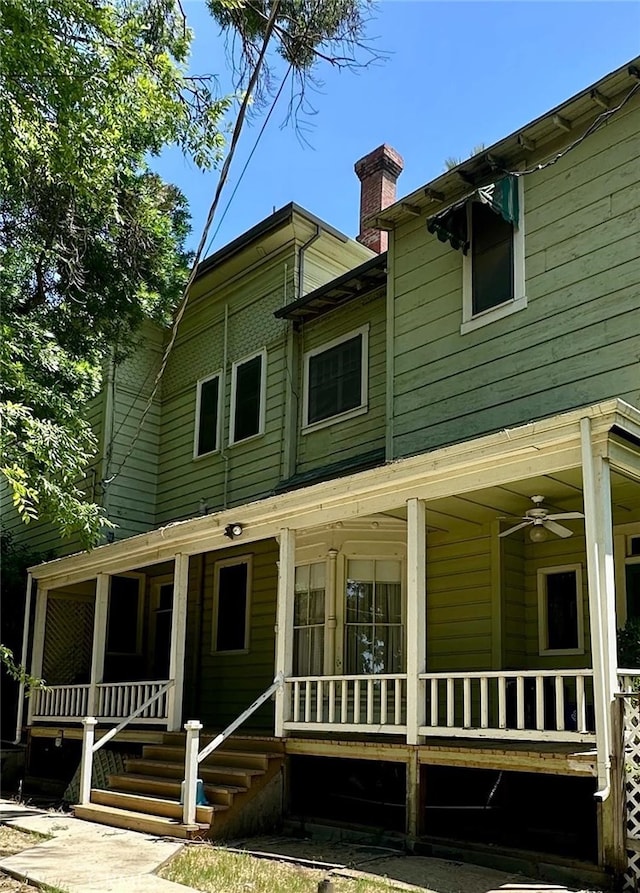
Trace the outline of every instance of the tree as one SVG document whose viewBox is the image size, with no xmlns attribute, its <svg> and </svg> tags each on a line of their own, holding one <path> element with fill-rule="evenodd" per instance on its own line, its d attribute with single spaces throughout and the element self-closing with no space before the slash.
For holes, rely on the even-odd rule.
<svg viewBox="0 0 640 893">
<path fill-rule="evenodd" d="M 177 145 L 203 169 L 219 163 L 224 148 L 220 125 L 234 99 L 214 95 L 211 77 L 189 77 L 186 69 L 191 35 L 177 0 L 0 0 L 2 67 L 0 78 L 0 293 L 3 300 L 0 360 L 1 470 L 22 520 L 51 519 L 65 536 L 78 531 L 87 545 L 95 542 L 109 522 L 100 506 L 85 499 L 79 482 L 97 447 L 82 411 L 98 392 L 105 358 L 125 356 L 143 319 L 168 322 L 188 288 L 190 260 L 183 249 L 189 220 L 184 196 L 150 171 L 148 159 L 170 144 Z M 255 0 L 211 0 L 210 9 L 220 24 L 240 37 L 246 73 L 253 75 L 241 85 L 259 93 L 270 70 L 267 64 L 257 78 L 271 43 L 303 80 L 318 58 L 340 45 L 354 47 L 362 33 L 367 0 Z M 249 97 L 245 97 L 234 133 L 233 150 Z M 352 64 L 353 58 L 335 55 L 334 64 Z"/>
</svg>

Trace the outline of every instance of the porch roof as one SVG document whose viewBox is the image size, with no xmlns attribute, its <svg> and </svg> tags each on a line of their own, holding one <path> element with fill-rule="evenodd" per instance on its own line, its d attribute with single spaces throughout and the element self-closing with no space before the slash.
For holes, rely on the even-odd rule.
<svg viewBox="0 0 640 893">
<path fill-rule="evenodd" d="M 30 567 L 31 575 L 49 589 L 89 579 L 100 573 L 115 573 L 172 559 L 177 554 L 189 555 L 228 547 L 224 532 L 229 523 L 243 524 L 242 544 L 277 536 L 281 529 L 302 530 L 336 521 L 348 520 L 396 508 L 412 497 L 431 500 L 581 466 L 581 419 L 590 419 L 593 447 L 609 458 L 613 467 L 640 481 L 640 410 L 617 398 L 428 452 L 335 480 L 327 481 L 201 517 L 179 522 L 111 544 Z"/>
</svg>

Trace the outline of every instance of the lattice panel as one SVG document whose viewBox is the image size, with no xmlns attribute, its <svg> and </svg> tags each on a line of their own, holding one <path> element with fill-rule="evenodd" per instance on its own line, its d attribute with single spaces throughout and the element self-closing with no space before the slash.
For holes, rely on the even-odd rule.
<svg viewBox="0 0 640 893">
<path fill-rule="evenodd" d="M 87 681 L 90 673 L 92 646 L 93 614 L 93 603 L 67 599 L 49 598 L 47 604 L 45 645 L 43 659 L 43 677 L 50 685 L 81 683 Z"/>
<path fill-rule="evenodd" d="M 640 891 L 640 700 L 634 697 L 624 699 L 624 756 L 625 760 L 626 820 L 627 838 L 638 841 L 639 850 L 627 849 L 628 861 L 628 866 L 625 876 L 625 890 Z"/>
<path fill-rule="evenodd" d="M 129 755 L 103 748 L 94 753 L 92 769 L 92 779 L 91 788 L 104 790 L 109 787 L 109 775 L 122 775 L 126 770 L 126 761 Z M 64 793 L 63 800 L 69 804 L 78 804 L 80 788 L 80 765 L 78 765 L 74 775 Z"/>
</svg>

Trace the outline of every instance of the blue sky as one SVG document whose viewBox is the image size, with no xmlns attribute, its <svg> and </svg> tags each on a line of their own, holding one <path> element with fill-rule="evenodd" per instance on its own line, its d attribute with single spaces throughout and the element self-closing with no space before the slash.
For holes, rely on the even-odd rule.
<svg viewBox="0 0 640 893">
<path fill-rule="evenodd" d="M 210 254 L 290 200 L 298 203 L 352 237 L 358 230 L 359 183 L 352 169 L 356 160 L 385 141 L 404 157 L 405 169 L 398 182 L 399 197 L 410 192 L 443 171 L 446 157 L 466 157 L 477 144 L 491 144 L 639 54 L 640 1 L 606 2 L 524 2 L 501 0 L 494 2 L 425 2 L 421 0 L 380 0 L 366 31 L 370 42 L 389 55 L 386 61 L 356 73 L 318 68 L 323 87 L 308 94 L 316 114 L 301 119 L 308 145 L 302 142 L 291 125 L 283 126 L 287 103 L 286 87 L 221 223 L 221 217 L 264 120 L 257 115 L 243 134 L 211 233 L 218 231 L 208 250 Z M 232 88 L 224 43 L 202 0 L 183 0 L 183 8 L 195 35 L 191 68 L 192 72 L 217 74 L 223 91 Z M 189 200 L 193 221 L 192 247 L 197 243 L 216 185 L 217 171 L 201 174 L 176 151 L 170 151 L 153 164 L 164 178 L 179 185 Z"/>
</svg>

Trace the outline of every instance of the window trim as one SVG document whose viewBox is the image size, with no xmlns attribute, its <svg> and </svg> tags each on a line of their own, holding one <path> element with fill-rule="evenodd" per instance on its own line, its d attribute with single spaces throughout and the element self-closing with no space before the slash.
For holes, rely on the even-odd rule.
<svg viewBox="0 0 640 893">
<path fill-rule="evenodd" d="M 322 663 L 323 667 L 321 675 L 326 674 L 330 675 L 334 672 L 334 668 L 328 666 L 328 634 L 333 632 L 329 627 L 329 606 L 328 602 L 330 566 L 326 557 L 315 557 L 295 563 L 294 572 L 294 590 L 293 594 L 294 604 L 294 609 L 292 619 L 292 628 L 293 632 L 291 656 L 293 662 L 294 651 L 295 631 L 299 629 L 308 629 L 314 627 L 322 627 L 323 631 L 323 644 Z M 295 573 L 298 568 L 309 567 L 316 565 L 324 565 L 325 580 L 324 593 L 324 617 L 322 623 L 298 625 L 295 624 L 295 598 L 297 594 L 295 590 Z"/>
<path fill-rule="evenodd" d="M 222 411 L 223 381 L 222 370 L 219 370 L 212 374 L 197 380 L 196 395 L 195 422 L 193 452 L 193 459 L 198 460 L 219 453 L 221 449 L 222 427 Z M 216 432 L 216 445 L 214 449 L 202 453 L 198 453 L 198 445 L 200 429 L 200 417 L 202 386 L 216 378 L 218 379 L 217 417 Z"/>
<path fill-rule="evenodd" d="M 514 298 L 476 314 L 473 313 L 472 256 L 471 248 L 463 257 L 462 310 L 462 321 L 460 332 L 463 335 L 524 309 L 528 306 L 525 287 L 524 202 L 524 184 L 522 176 L 517 178 L 519 212 L 517 225 L 513 231 L 513 270 Z M 471 203 L 469 202 L 466 209 L 470 244 L 473 237 L 471 221 Z"/>
<path fill-rule="evenodd" d="M 539 652 L 541 656 L 579 655 L 585 654 L 584 639 L 584 597 L 582 577 L 582 567 L 580 563 L 537 568 L 538 624 L 538 632 Z M 553 649 L 548 646 L 548 609 L 546 579 L 550 575 L 567 572 L 575 572 L 576 578 L 577 636 L 578 646 L 574 648 Z"/>
<path fill-rule="evenodd" d="M 367 323 L 358 328 L 309 350 L 303 354 L 303 401 L 301 434 L 308 434 L 331 425 L 357 417 L 368 412 L 369 331 L 371 325 Z M 308 419 L 309 413 L 309 373 L 310 359 L 358 336 L 362 336 L 361 351 L 361 401 L 359 406 L 311 423 Z"/>
<path fill-rule="evenodd" d="M 211 655 L 241 655 L 250 653 L 250 627 L 253 555 L 247 554 L 225 559 L 221 559 L 215 562 L 214 569 L 213 608 L 211 642 Z M 217 641 L 219 606 L 219 587 L 220 579 L 219 570 L 224 567 L 234 566 L 241 564 L 247 564 L 247 573 L 245 597 L 245 616 L 244 647 L 240 649 L 231 649 L 219 650 L 216 646 Z"/>
<path fill-rule="evenodd" d="M 146 577 L 144 573 L 128 572 L 109 574 L 109 592 L 107 616 L 105 634 L 105 654 L 111 656 L 124 656 L 129 657 L 142 655 L 142 649 L 145 603 L 145 585 Z M 111 594 L 112 582 L 114 577 L 123 577 L 138 580 L 138 608 L 136 621 L 137 625 L 136 634 L 136 651 L 112 651 L 108 650 L 109 638 L 109 623 L 111 615 Z"/>
<path fill-rule="evenodd" d="M 265 429 L 266 391 L 267 365 L 267 351 L 264 347 L 259 350 L 243 357 L 232 364 L 231 379 L 231 391 L 229 425 L 229 446 L 246 443 L 264 435 Z M 235 422 L 237 375 L 238 367 L 249 362 L 259 356 L 262 357 L 260 392 L 259 421 L 259 428 L 257 432 L 240 440 L 235 439 Z"/>
</svg>

